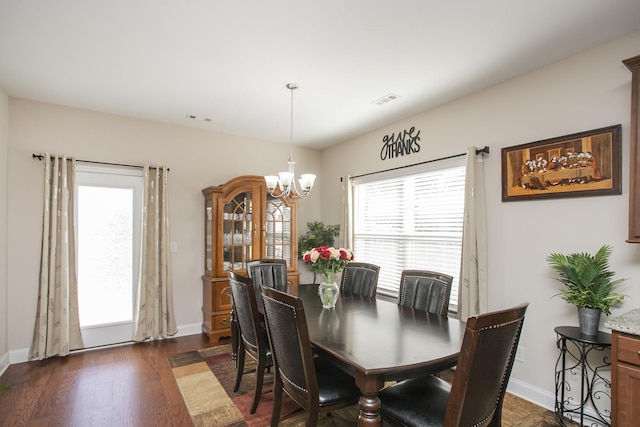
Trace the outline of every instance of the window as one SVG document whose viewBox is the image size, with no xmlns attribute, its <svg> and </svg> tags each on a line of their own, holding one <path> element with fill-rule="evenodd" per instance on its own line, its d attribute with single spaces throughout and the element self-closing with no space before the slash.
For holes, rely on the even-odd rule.
<svg viewBox="0 0 640 427">
<path fill-rule="evenodd" d="M 433 270 L 454 277 L 449 309 L 456 312 L 461 259 L 464 205 L 465 172 L 464 157 L 461 157 L 353 179 L 353 207 L 354 253 L 357 261 L 373 263 L 380 266 L 378 294 L 397 297 L 402 271 L 408 269 Z"/>
</svg>

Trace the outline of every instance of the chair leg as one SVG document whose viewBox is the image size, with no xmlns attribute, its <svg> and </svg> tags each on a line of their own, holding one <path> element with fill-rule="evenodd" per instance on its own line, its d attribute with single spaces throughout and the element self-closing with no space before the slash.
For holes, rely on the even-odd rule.
<svg viewBox="0 0 640 427">
<path fill-rule="evenodd" d="M 281 406 L 282 396 L 282 383 L 280 379 L 276 368 L 276 374 L 274 379 L 273 388 L 273 402 L 271 422 L 271 427 L 277 427 L 279 423 L 280 417 Z"/>
<path fill-rule="evenodd" d="M 243 375 L 245 358 L 245 352 L 244 347 L 241 343 L 238 353 L 237 366 L 237 370 L 236 381 L 233 390 L 236 393 L 239 389 L 241 381 Z"/>
<path fill-rule="evenodd" d="M 317 426 L 319 416 L 319 412 L 317 407 L 313 408 L 309 408 L 307 413 L 307 417 L 306 426 Z"/>
<path fill-rule="evenodd" d="M 256 373 L 256 383 L 254 393 L 253 402 L 250 410 L 250 414 L 254 414 L 256 411 L 261 397 L 264 379 L 264 375 L 266 366 L 266 358 L 260 357 L 257 364 Z"/>
</svg>

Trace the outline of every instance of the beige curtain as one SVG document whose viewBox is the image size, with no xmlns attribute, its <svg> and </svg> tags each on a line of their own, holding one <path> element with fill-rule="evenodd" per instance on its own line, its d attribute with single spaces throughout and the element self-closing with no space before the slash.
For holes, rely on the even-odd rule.
<svg viewBox="0 0 640 427">
<path fill-rule="evenodd" d="M 461 271 L 458 301 L 458 318 L 464 320 L 473 315 L 488 312 L 486 230 L 485 197 L 483 163 L 483 157 L 476 154 L 476 147 L 468 147 L 466 161 L 465 200 Z"/>
<path fill-rule="evenodd" d="M 47 153 L 44 157 L 45 172 L 44 177 L 44 204 L 41 258 L 37 312 L 32 344 L 29 353 L 29 357 L 41 360 L 53 356 L 67 356 L 71 350 L 83 347 L 79 321 L 75 256 L 74 215 L 74 187 L 75 159 L 71 158 L 52 156 Z"/>
<path fill-rule="evenodd" d="M 341 180 L 341 216 L 340 223 L 339 246 L 353 250 L 353 240 L 352 207 L 351 198 L 352 200 L 352 194 L 351 175 L 345 175 Z"/>
<path fill-rule="evenodd" d="M 143 208 L 141 258 L 141 263 L 137 297 L 137 309 L 134 321 L 135 322 L 134 341 L 142 341 L 148 338 L 158 339 L 166 338 L 177 333 L 177 329 L 173 309 L 171 270 L 169 247 L 168 176 L 168 171 L 166 167 L 158 168 L 151 168 L 145 164 L 144 171 Z"/>
</svg>

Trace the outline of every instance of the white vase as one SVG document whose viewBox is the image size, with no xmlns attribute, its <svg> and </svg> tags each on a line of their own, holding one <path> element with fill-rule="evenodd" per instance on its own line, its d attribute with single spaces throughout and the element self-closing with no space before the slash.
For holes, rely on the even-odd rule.
<svg viewBox="0 0 640 427">
<path fill-rule="evenodd" d="M 324 309 L 334 309 L 338 298 L 340 289 L 336 281 L 336 275 L 331 273 L 324 273 L 323 276 L 323 280 L 319 286 L 318 291 Z"/>
</svg>

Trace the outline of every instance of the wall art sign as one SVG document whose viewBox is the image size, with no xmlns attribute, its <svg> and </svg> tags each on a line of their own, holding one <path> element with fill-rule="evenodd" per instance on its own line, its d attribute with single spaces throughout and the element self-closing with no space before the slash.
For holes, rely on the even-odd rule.
<svg viewBox="0 0 640 427">
<path fill-rule="evenodd" d="M 515 146 L 502 148 L 502 201 L 608 195 L 621 194 L 621 124 L 612 126 Z"/>
<path fill-rule="evenodd" d="M 419 143 L 420 139 L 420 130 L 416 131 L 415 127 L 411 127 L 409 130 L 405 130 L 401 132 L 383 136 L 383 144 L 380 155 L 381 160 L 384 160 L 412 154 L 420 151 L 420 147 Z"/>
</svg>

